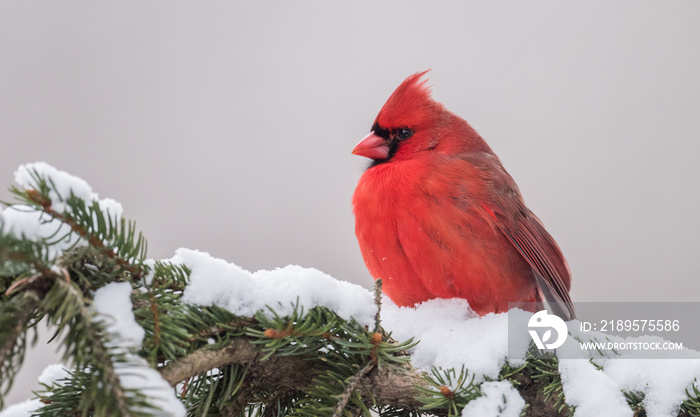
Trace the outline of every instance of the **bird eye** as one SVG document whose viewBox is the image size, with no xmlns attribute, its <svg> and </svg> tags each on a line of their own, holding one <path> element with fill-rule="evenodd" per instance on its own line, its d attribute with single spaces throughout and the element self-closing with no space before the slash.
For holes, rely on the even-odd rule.
<svg viewBox="0 0 700 417">
<path fill-rule="evenodd" d="M 404 140 L 410 138 L 413 134 L 414 132 L 409 129 L 403 128 L 401 129 L 399 129 L 397 133 L 397 137 L 401 140 Z"/>
</svg>

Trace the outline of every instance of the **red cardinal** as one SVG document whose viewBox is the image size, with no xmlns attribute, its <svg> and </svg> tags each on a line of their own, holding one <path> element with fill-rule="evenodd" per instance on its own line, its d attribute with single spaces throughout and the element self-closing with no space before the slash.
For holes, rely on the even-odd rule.
<svg viewBox="0 0 700 417">
<path fill-rule="evenodd" d="M 477 314 L 508 311 L 508 302 L 537 302 L 557 302 L 551 309 L 566 321 L 575 317 L 569 294 L 571 275 L 560 249 L 541 222 L 526 206 L 516 184 L 489 146 L 468 123 L 432 99 L 422 72 L 410 76 L 394 91 L 377 116 L 369 134 L 357 144 L 351 153 L 373 159 L 372 163 L 362 176 L 353 196 L 356 233 L 364 260 L 371 275 L 376 279 L 382 279 L 384 292 L 399 306 L 410 306 L 434 298 L 465 298 Z"/>
</svg>

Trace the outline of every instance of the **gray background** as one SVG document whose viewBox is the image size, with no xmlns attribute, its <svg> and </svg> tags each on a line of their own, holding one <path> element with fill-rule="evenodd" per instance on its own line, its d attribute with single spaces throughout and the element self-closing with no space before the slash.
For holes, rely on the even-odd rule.
<svg viewBox="0 0 700 417">
<path fill-rule="evenodd" d="M 572 297 L 578 301 L 697 301 L 700 194 L 697 183 L 700 121 L 700 4 L 696 1 L 590 1 L 583 4 L 556 2 L 315 2 L 180 2 L 153 0 L 145 2 L 1 2 L 0 12 L 0 199 L 8 200 L 13 171 L 22 163 L 41 160 L 86 179 L 101 196 L 116 198 L 148 237 L 151 258 L 170 257 L 178 246 L 204 250 L 251 270 L 294 264 L 316 267 L 340 279 L 371 285 L 354 237 L 350 197 L 367 161 L 349 154 L 356 142 L 366 134 L 378 110 L 396 86 L 409 74 L 429 68 L 435 98 L 468 120 L 486 138 L 520 186 L 528 203 L 562 247 L 574 274 Z M 27 398 L 40 369 L 56 359 L 41 345 L 28 354 L 24 370 L 8 401 Z"/>
</svg>

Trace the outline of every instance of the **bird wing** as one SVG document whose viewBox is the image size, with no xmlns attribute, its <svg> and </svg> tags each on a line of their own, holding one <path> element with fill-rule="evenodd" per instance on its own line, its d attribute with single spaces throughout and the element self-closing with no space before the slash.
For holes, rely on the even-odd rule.
<svg viewBox="0 0 700 417">
<path fill-rule="evenodd" d="M 494 220 L 493 224 L 513 245 L 533 270 L 539 294 L 542 301 L 554 302 L 551 306 L 554 313 L 567 320 L 576 318 L 575 312 L 569 293 L 571 282 L 571 274 L 566 261 L 558 245 L 544 227 L 542 223 L 526 206 L 516 184 L 503 167 L 499 159 L 494 154 L 482 154 L 467 161 L 481 172 L 485 193 L 490 201 L 489 206 L 483 205 L 488 217 Z"/>
<path fill-rule="evenodd" d="M 545 229 L 541 222 L 535 215 L 525 208 L 519 215 L 509 220 L 505 218 L 499 220 L 499 229 L 514 246 L 531 267 L 535 275 L 538 289 L 543 300 L 556 303 L 551 305 L 553 312 L 567 321 L 576 318 L 569 292 L 571 281 L 571 275 L 567 264 L 557 244 Z M 494 214 L 499 217 L 505 217 L 496 213 Z"/>
<path fill-rule="evenodd" d="M 492 152 L 483 152 L 463 155 L 453 160 L 462 171 L 461 178 L 470 179 L 462 183 L 460 198 L 471 198 L 464 204 L 473 206 L 475 202 L 482 202 L 483 213 L 493 226 L 503 234 L 532 269 L 541 301 L 551 302 L 550 306 L 553 312 L 566 320 L 574 319 L 576 315 L 569 293 L 571 282 L 571 275 L 566 261 L 559 247 L 540 221 L 526 206 L 515 182 L 505 170 L 500 161 Z"/>
</svg>

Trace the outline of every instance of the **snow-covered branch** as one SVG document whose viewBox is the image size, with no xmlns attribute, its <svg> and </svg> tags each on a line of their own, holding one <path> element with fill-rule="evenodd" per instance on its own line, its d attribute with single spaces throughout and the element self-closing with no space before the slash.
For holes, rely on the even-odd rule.
<svg viewBox="0 0 700 417">
<path fill-rule="evenodd" d="M 268 389 L 279 387 L 296 390 L 301 389 L 313 381 L 314 374 L 308 357 L 298 356 L 275 356 L 263 361 L 265 354 L 246 338 L 240 337 L 232 340 L 227 346 L 218 349 L 202 348 L 160 369 L 161 375 L 172 387 L 205 372 L 231 364 L 248 365 L 249 373 L 255 375 L 257 384 Z M 401 367 L 388 367 L 371 371 L 358 382 L 367 392 L 372 394 L 379 405 L 399 408 L 420 409 L 423 404 L 417 400 L 419 393 L 417 387 L 429 388 L 420 373 L 408 366 Z"/>
<path fill-rule="evenodd" d="M 621 356 L 569 359 L 545 358 L 533 352 L 529 341 L 509 346 L 508 320 L 528 320 L 533 314 L 519 310 L 479 317 L 463 299 L 431 300 L 413 308 L 400 308 L 357 285 L 335 279 L 315 269 L 288 266 L 271 271 L 251 272 L 197 250 L 179 249 L 172 258 L 160 261 L 145 258 L 146 242 L 131 222 L 122 218 L 120 204 L 108 199 L 100 200 L 85 182 L 44 164 L 31 164 L 18 169 L 16 194 L 21 204 L 11 205 L 0 212 L 0 388 L 6 392 L 25 355 L 27 330 L 44 318 L 58 333 L 68 371 L 48 372 L 55 377 L 44 377 L 37 398 L 0 412 L 0 416 L 151 416 L 218 415 L 255 416 L 292 414 L 314 416 L 344 415 L 415 416 L 419 415 L 480 416 L 558 415 L 621 416 L 644 412 L 650 417 L 675 415 L 681 412 L 700 416 L 700 392 L 695 379 L 700 373 L 698 352 L 686 351 L 687 359 L 645 360 Z M 514 348 L 519 359 L 507 359 Z"/>
</svg>

